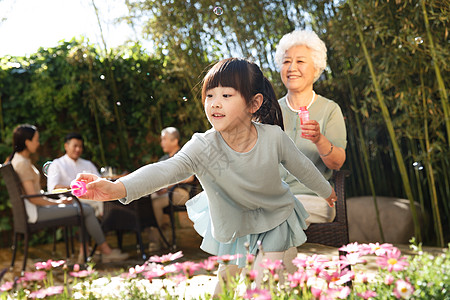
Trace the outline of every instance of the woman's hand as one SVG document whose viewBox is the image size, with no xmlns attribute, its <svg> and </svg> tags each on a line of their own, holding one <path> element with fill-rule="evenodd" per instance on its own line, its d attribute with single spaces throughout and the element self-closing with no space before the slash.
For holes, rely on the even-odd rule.
<svg viewBox="0 0 450 300">
<path fill-rule="evenodd" d="M 97 176 L 93 174 L 83 173 L 78 175 L 75 181 L 82 181 L 86 182 L 86 186 L 87 192 L 81 196 L 77 197 L 80 199 L 83 199 L 99 201 L 108 201 L 120 199 L 126 197 L 126 190 L 124 185 L 119 181 L 113 182 Z"/>
<path fill-rule="evenodd" d="M 304 124 L 300 125 L 302 132 L 301 137 L 310 140 L 315 144 L 320 140 L 321 135 L 320 128 L 320 124 L 315 120 L 311 120 L 304 122 Z"/>
<path fill-rule="evenodd" d="M 337 201 L 337 197 L 333 188 L 332 187 L 332 192 L 330 196 L 329 197 L 325 199 L 329 205 L 330 207 L 334 207 L 335 204 L 333 204 Z"/>
</svg>

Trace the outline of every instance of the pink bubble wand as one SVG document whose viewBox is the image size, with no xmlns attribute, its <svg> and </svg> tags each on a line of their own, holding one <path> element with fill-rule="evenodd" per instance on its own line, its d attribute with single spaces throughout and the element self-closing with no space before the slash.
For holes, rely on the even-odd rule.
<svg viewBox="0 0 450 300">
<path fill-rule="evenodd" d="M 71 191 L 74 196 L 79 197 L 85 194 L 86 194 L 87 190 L 86 186 L 86 182 L 82 181 L 72 181 L 71 186 L 70 184 Z"/>
</svg>

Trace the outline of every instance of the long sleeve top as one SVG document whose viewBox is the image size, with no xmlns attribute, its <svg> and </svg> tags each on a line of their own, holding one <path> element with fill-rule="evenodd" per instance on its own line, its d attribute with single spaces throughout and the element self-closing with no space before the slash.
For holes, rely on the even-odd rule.
<svg viewBox="0 0 450 300">
<path fill-rule="evenodd" d="M 331 193 L 331 186 L 320 173 L 314 165 L 295 145 L 279 126 L 253 123 L 257 130 L 258 136 L 256 144 L 250 151 L 243 153 L 237 152 L 230 148 L 223 139 L 220 133 L 212 129 L 204 133 L 194 134 L 190 141 L 175 155 L 167 160 L 145 166 L 126 176 L 119 179 L 124 185 L 127 192 L 127 197 L 120 200 L 125 204 L 162 188 L 180 181 L 195 173 L 208 197 L 213 237 L 220 242 L 226 243 L 244 235 L 265 232 L 277 226 L 286 220 L 293 211 L 295 198 L 286 183 L 281 180 L 278 167 L 281 164 L 292 174 L 321 197 L 328 198 Z"/>
<path fill-rule="evenodd" d="M 316 120 L 320 125 L 321 133 L 334 145 L 345 149 L 347 144 L 346 133 L 346 128 L 344 118 L 341 109 L 337 103 L 322 96 L 318 95 L 318 98 L 312 104 L 308 110 L 309 114 L 310 120 Z M 315 144 L 311 141 L 301 137 L 300 120 L 298 116 L 298 112 L 289 105 L 286 96 L 278 100 L 282 111 L 285 133 L 293 140 L 295 145 L 310 159 L 325 178 L 330 179 L 333 171 L 326 166 L 322 160 Z M 280 168 L 280 173 L 282 180 L 289 184 L 291 191 L 295 194 L 315 194 L 315 192 L 300 182 L 293 176 L 283 168 Z"/>
</svg>

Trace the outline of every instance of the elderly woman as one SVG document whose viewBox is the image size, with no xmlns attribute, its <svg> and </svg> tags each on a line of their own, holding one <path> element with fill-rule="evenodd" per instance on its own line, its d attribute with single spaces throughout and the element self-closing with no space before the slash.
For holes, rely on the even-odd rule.
<svg viewBox="0 0 450 300">
<path fill-rule="evenodd" d="M 287 94 L 279 100 L 284 122 L 284 129 L 297 146 L 316 166 L 325 178 L 330 179 L 333 170 L 340 169 L 346 158 L 345 150 L 346 144 L 346 130 L 343 116 L 340 108 L 337 103 L 315 93 L 312 86 L 326 67 L 327 51 L 325 44 L 313 31 L 299 30 L 287 34 L 281 39 L 275 54 L 275 62 L 280 71 L 281 79 L 287 90 Z M 335 215 L 335 208 L 330 208 L 324 200 L 320 198 L 298 181 L 284 169 L 280 169 L 282 179 L 289 184 L 291 190 L 302 203 L 310 215 L 306 223 L 320 223 L 333 221 Z M 298 113 L 301 106 L 307 107 L 310 121 L 301 125 Z"/>
</svg>

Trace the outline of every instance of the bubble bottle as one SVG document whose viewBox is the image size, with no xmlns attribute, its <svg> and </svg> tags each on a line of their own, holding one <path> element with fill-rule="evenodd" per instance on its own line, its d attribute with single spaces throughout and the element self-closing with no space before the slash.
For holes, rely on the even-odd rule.
<svg viewBox="0 0 450 300">
<path fill-rule="evenodd" d="M 309 113 L 306 106 L 302 106 L 299 111 L 298 113 L 300 120 L 302 126 L 305 122 L 309 121 Z M 307 136 L 303 133 L 302 131 L 302 136 Z"/>
<path fill-rule="evenodd" d="M 72 192 L 73 195 L 77 197 L 79 197 L 83 195 L 87 192 L 86 186 L 86 182 L 82 181 L 72 181 L 71 185 L 70 185 Z"/>
</svg>

